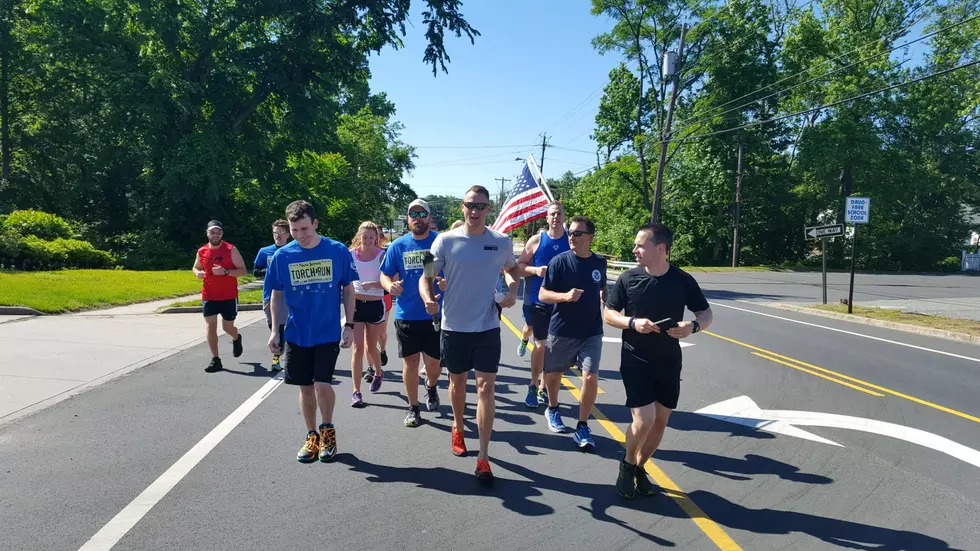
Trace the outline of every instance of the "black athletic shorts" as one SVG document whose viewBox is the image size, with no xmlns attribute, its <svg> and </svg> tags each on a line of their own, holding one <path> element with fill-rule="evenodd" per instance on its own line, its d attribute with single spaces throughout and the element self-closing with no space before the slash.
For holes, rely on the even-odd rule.
<svg viewBox="0 0 980 551">
<path fill-rule="evenodd" d="M 398 345 L 398 353 L 400 358 L 412 356 L 421 352 L 430 357 L 436 359 L 440 359 L 440 331 L 436 330 L 432 320 L 402 320 L 396 319 L 394 323 Z"/>
<path fill-rule="evenodd" d="M 457 332 L 445 330 L 441 331 L 441 366 L 446 367 L 450 374 L 458 374 L 465 373 L 472 369 L 485 373 L 497 373 L 501 352 L 500 328 L 497 328 L 482 332 Z"/>
<path fill-rule="evenodd" d="M 333 379 L 336 363 L 340 351 L 339 342 L 325 343 L 310 347 L 302 347 L 286 341 L 284 354 L 286 363 L 285 370 L 285 384 L 307 386 L 317 382 L 330 384 Z"/>
<path fill-rule="evenodd" d="M 533 337 L 536 342 L 544 342 L 548 339 L 550 322 L 554 309 L 553 305 L 541 303 L 536 303 L 524 302 L 522 307 L 524 320 L 526 324 L 532 328 Z"/>
<path fill-rule="evenodd" d="M 356 300 L 355 305 L 354 322 L 368 323 L 374 325 L 381 324 L 385 319 L 385 315 L 384 300 L 366 301 Z"/>
<path fill-rule="evenodd" d="M 639 408 L 656 402 L 667 408 L 672 410 L 676 409 L 679 400 L 680 386 L 681 363 L 680 359 L 663 358 L 651 361 L 640 357 L 624 347 L 621 353 L 621 375 L 626 393 L 626 406 L 630 408 Z"/>
<path fill-rule="evenodd" d="M 235 320 L 237 316 L 237 309 L 238 303 L 237 299 L 231 299 L 227 300 L 206 300 L 202 301 L 202 309 L 204 317 L 216 316 L 220 314 L 222 318 L 227 321 Z"/>
</svg>

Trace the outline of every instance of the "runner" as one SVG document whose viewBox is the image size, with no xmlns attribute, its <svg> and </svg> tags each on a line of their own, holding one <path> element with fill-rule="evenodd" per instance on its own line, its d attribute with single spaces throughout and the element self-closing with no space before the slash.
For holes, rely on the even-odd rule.
<svg viewBox="0 0 980 551">
<path fill-rule="evenodd" d="M 388 362 L 388 358 L 386 349 L 388 338 L 388 321 L 393 304 L 393 300 L 388 290 L 384 291 L 385 316 L 382 325 L 382 331 L 379 340 L 380 355 L 382 368 L 386 366 Z M 387 255 L 387 247 L 383 251 L 383 255 Z"/>
<path fill-rule="evenodd" d="M 525 404 L 529 409 L 548 403 L 548 390 L 544 383 L 542 373 L 545 359 L 545 345 L 548 338 L 548 329 L 554 307 L 550 304 L 543 303 L 539 298 L 539 290 L 546 274 L 548 263 L 559 254 L 569 250 L 569 241 L 565 229 L 565 215 L 564 206 L 558 202 L 553 202 L 548 208 L 547 220 L 548 228 L 531 237 L 527 242 L 518 262 L 522 269 L 522 275 L 527 277 L 523 302 L 523 316 L 526 324 L 531 327 L 535 345 L 531 353 L 531 377 L 525 399 Z"/>
<path fill-rule="evenodd" d="M 259 250 L 253 265 L 253 275 L 257 278 L 264 278 L 272 257 L 276 251 L 287 243 L 289 238 L 289 223 L 282 219 L 277 219 L 272 226 L 274 243 Z M 270 306 L 270 302 L 272 290 L 263 283 L 263 309 L 269 329 L 272 330 L 272 316 Z M 276 372 L 281 370 L 280 355 L 274 354 L 272 358 L 271 371 Z M 284 336 L 285 324 L 278 326 L 280 347 L 284 346 Z M 278 317 L 284 323 L 288 315 L 288 311 L 284 302 Z"/>
<path fill-rule="evenodd" d="M 670 413 L 678 406 L 682 360 L 681 348 L 678 340 L 709 327 L 712 321 L 712 311 L 694 277 L 668 263 L 673 234 L 664 224 L 654 223 L 641 227 L 635 239 L 634 254 L 639 265 L 619 277 L 609 294 L 604 315 L 605 323 L 622 330 L 621 374 L 626 393 L 626 406 L 631 409 L 632 421 L 626 436 L 626 454 L 620 465 L 616 488 L 620 495 L 628 499 L 634 498 L 634 491 L 644 495 L 653 495 L 657 491 L 644 470 L 644 465 L 661 443 Z M 696 321 L 682 321 L 685 307 L 695 313 Z"/>
<path fill-rule="evenodd" d="M 380 390 L 384 377 L 378 343 L 385 317 L 383 296 L 384 291 L 380 281 L 380 268 L 384 251 L 377 246 L 382 233 L 373 222 L 367 221 L 361 224 L 351 244 L 351 253 L 359 279 L 353 282 L 356 295 L 354 338 L 353 351 L 351 361 L 351 377 L 353 389 L 351 400 L 351 407 L 361 408 L 365 406 L 360 389 L 364 358 L 366 353 L 368 362 L 368 372 L 364 377 L 365 381 L 370 382 L 370 391 L 375 394 Z"/>
<path fill-rule="evenodd" d="M 525 357 L 528 345 L 530 339 L 533 334 L 531 326 L 527 325 L 527 321 L 525 318 L 525 323 L 522 328 L 521 342 L 518 349 L 518 353 L 519 357 Z M 526 283 L 527 278 L 525 278 Z"/>
<path fill-rule="evenodd" d="M 355 294 L 352 282 L 358 279 L 350 252 L 340 243 L 316 234 L 318 223 L 313 205 L 303 200 L 292 202 L 285 211 L 294 241 L 276 251 L 266 275 L 266 284 L 272 289 L 271 306 L 274 328 L 285 321 L 285 383 L 299 386 L 300 406 L 308 433 L 304 444 L 297 454 L 297 461 L 308 463 L 317 460 L 327 462 L 336 458 L 337 448 L 336 432 L 332 419 L 335 402 L 335 394 L 331 384 L 340 348 L 349 348 L 352 342 Z M 267 343 L 272 354 L 280 353 L 277 330 L 272 329 Z M 288 306 L 289 320 L 280 320 L 279 315 L 283 299 Z M 340 315 L 341 296 L 346 320 L 341 332 Z M 315 425 L 318 405 L 322 420 L 320 426 Z"/>
<path fill-rule="evenodd" d="M 410 233 L 397 239 L 392 243 L 381 267 L 381 283 L 395 298 L 395 326 L 399 357 L 404 361 L 402 375 L 409 407 L 404 423 L 406 427 L 417 427 L 421 423 L 418 382 L 423 379 L 426 386 L 426 409 L 431 412 L 439 410 L 440 402 L 436 386 L 441 370 L 439 363 L 440 355 L 440 334 L 433 325 L 433 316 L 426 311 L 425 304 L 419 294 L 419 281 L 423 273 L 423 259 L 430 249 L 438 234 L 429 229 L 430 208 L 427 202 L 418 198 L 409 205 L 408 214 Z M 424 365 L 420 374 L 420 362 Z"/>
<path fill-rule="evenodd" d="M 202 292 L 202 309 L 206 325 L 206 337 L 213 358 L 205 370 L 208 374 L 223 370 L 218 350 L 217 318 L 220 313 L 222 319 L 222 328 L 233 340 L 233 357 L 240 357 L 243 351 L 242 338 L 234 323 L 237 316 L 238 278 L 247 274 L 247 270 L 243 259 L 237 248 L 228 242 L 223 241 L 223 226 L 218 220 L 211 220 L 207 225 L 206 234 L 208 238 L 208 243 L 199 248 L 192 270 L 196 277 L 203 281 Z"/>
<path fill-rule="evenodd" d="M 480 449 L 477 459 L 476 476 L 482 480 L 491 480 L 493 476 L 490 468 L 488 451 L 495 411 L 494 388 L 501 350 L 499 318 L 497 306 L 506 308 L 515 305 L 520 269 L 514 259 L 512 240 L 506 235 L 495 232 L 486 227 L 486 218 L 490 211 L 489 192 L 483 186 L 473 186 L 466 192 L 462 205 L 465 227 L 438 235 L 431 248 L 434 274 L 444 270 L 447 285 L 441 327 L 441 362 L 450 372 L 450 394 L 454 419 L 450 450 L 459 457 L 466 453 L 463 419 L 466 400 L 466 384 L 469 371 L 475 369 L 478 395 L 477 409 Z M 433 278 L 424 275 L 420 278 L 419 289 L 429 315 L 438 315 L 440 294 L 433 295 Z M 495 298 L 498 276 L 502 269 L 506 270 L 508 290 L 497 305 Z"/>
<path fill-rule="evenodd" d="M 592 449 L 596 446 L 587 422 L 596 399 L 603 333 L 602 303 L 606 300 L 606 260 L 589 249 L 596 231 L 594 223 L 586 216 L 574 216 L 568 231 L 571 250 L 560 254 L 550 261 L 539 295 L 541 302 L 556 305 L 549 327 L 544 366 L 544 379 L 548 390 L 549 404 L 545 414 L 551 432 L 564 433 L 566 429 L 559 412 L 558 395 L 562 375 L 573 363 L 581 370 L 583 379 L 578 422 L 573 438 L 580 449 Z"/>
</svg>

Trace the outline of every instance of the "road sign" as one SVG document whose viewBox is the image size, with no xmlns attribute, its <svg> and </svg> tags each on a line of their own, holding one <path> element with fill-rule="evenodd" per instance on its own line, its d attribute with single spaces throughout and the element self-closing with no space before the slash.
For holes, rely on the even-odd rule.
<svg viewBox="0 0 980 551">
<path fill-rule="evenodd" d="M 399 220 L 407 220 L 407 216 L 405 215 L 398 215 L 397 218 Z"/>
<path fill-rule="evenodd" d="M 844 226 L 841 224 L 834 224 L 836 225 L 831 225 L 812 227 L 805 227 L 805 234 L 808 239 L 815 239 L 840 236 L 844 235 Z"/>
<path fill-rule="evenodd" d="M 845 211 L 845 223 L 865 224 L 869 223 L 870 213 L 870 198 L 866 197 L 847 197 Z"/>
</svg>

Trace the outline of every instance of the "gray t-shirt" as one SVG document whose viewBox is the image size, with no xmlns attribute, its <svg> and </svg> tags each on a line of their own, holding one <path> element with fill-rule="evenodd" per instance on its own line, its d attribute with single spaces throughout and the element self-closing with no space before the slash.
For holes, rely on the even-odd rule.
<svg viewBox="0 0 980 551">
<path fill-rule="evenodd" d="M 447 281 L 447 288 L 444 294 L 442 329 L 459 332 L 480 332 L 499 328 L 499 319 L 494 297 L 501 268 L 512 268 L 516 263 L 510 236 L 487 229 L 483 235 L 471 235 L 462 227 L 438 235 L 431 247 L 435 263 L 435 272 L 442 270 Z"/>
</svg>

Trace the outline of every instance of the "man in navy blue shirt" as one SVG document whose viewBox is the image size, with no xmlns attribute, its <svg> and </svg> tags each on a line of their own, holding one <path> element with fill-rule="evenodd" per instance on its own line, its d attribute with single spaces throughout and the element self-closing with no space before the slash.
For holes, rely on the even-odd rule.
<svg viewBox="0 0 980 551">
<path fill-rule="evenodd" d="M 352 283 L 358 279 L 351 254 L 343 244 L 317 234 L 318 222 L 313 205 L 303 200 L 292 202 L 285 211 L 294 241 L 279 249 L 274 255 L 266 275 L 266 284 L 272 289 L 271 306 L 274 327 L 281 323 L 278 311 L 284 298 L 290 315 L 285 322 L 285 384 L 300 386 L 300 404 L 307 431 L 306 442 L 297 454 L 297 460 L 306 463 L 316 461 L 328 462 L 336 457 L 337 447 L 336 431 L 332 422 L 335 394 L 331 384 L 340 348 L 350 348 L 352 341 L 355 295 Z M 280 352 L 277 330 L 273 329 L 269 339 L 269 348 L 274 355 Z M 340 308 L 342 302 L 346 322 L 341 330 Z M 318 428 L 315 422 L 318 406 L 323 420 Z"/>
<path fill-rule="evenodd" d="M 277 250 L 285 245 L 289 239 L 289 223 L 283 219 L 278 219 L 272 225 L 274 244 L 259 249 L 253 265 L 253 275 L 257 278 L 264 278 L 273 256 Z M 269 329 L 272 330 L 272 315 L 270 306 L 272 290 L 268 285 L 263 284 L 263 309 Z M 285 319 L 289 316 L 284 301 L 278 316 L 282 323 L 278 328 L 279 332 L 279 347 L 284 346 Z M 274 373 L 281 370 L 280 358 L 278 354 L 273 354 L 271 369 Z"/>
<path fill-rule="evenodd" d="M 549 430 L 558 433 L 567 432 L 558 409 L 558 392 L 562 373 L 574 364 L 582 371 L 584 381 L 580 403 L 578 424 L 574 433 L 574 440 L 581 449 L 592 449 L 596 445 L 587 422 L 598 392 L 598 374 L 602 345 L 603 327 L 602 304 L 606 298 L 606 260 L 590 250 L 596 229 L 594 223 L 586 216 L 576 216 L 571 219 L 568 233 L 570 250 L 555 257 L 549 262 L 539 296 L 540 302 L 556 305 L 549 327 L 544 360 L 544 378 L 548 391 L 548 407 L 545 413 Z"/>
</svg>

